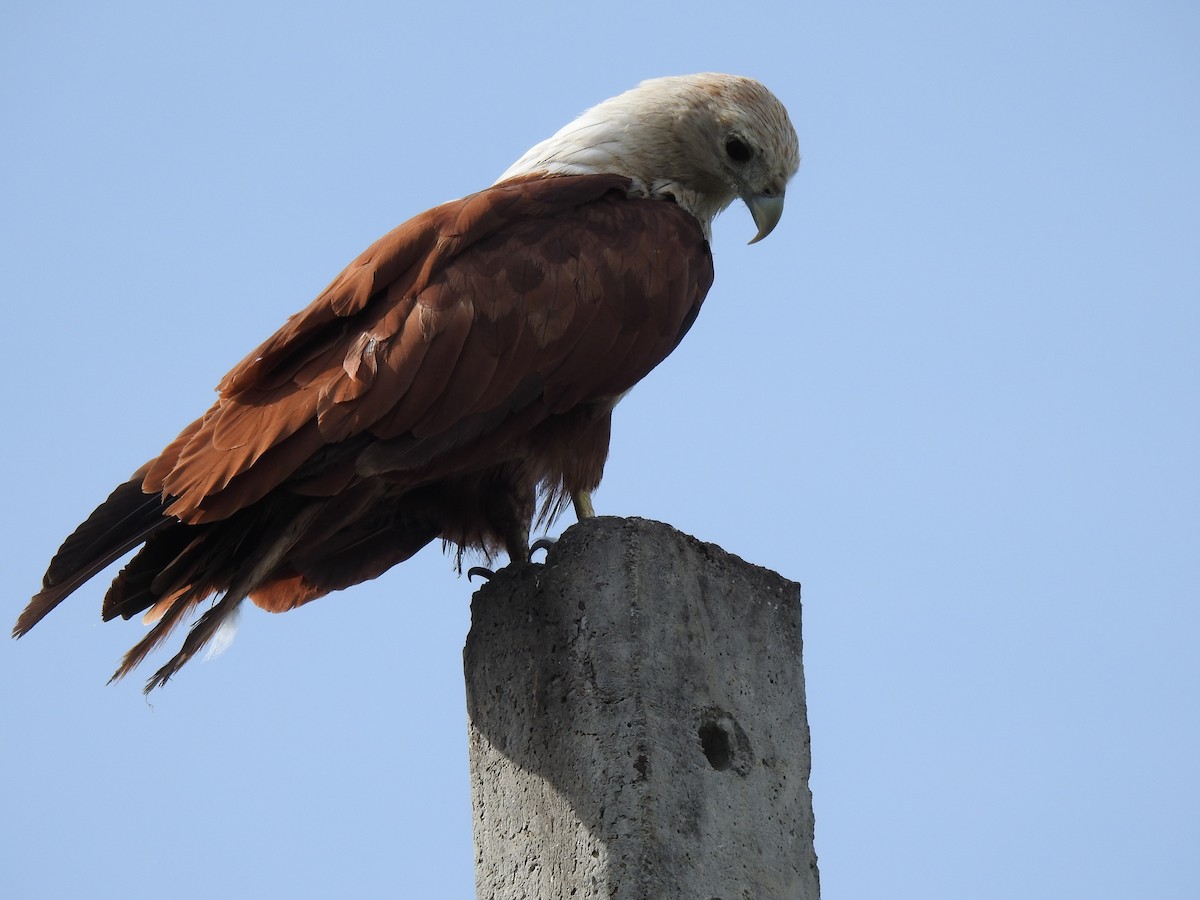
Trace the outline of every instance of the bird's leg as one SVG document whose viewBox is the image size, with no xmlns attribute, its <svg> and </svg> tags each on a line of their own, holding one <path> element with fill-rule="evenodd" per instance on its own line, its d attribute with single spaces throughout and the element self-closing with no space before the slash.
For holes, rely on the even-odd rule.
<svg viewBox="0 0 1200 900">
<path fill-rule="evenodd" d="M 528 561 L 530 553 L 529 538 L 529 523 L 520 517 L 516 517 L 509 525 L 505 532 L 504 537 L 505 548 L 509 557 L 510 563 Z"/>
<path fill-rule="evenodd" d="M 591 493 L 587 491 L 572 492 L 571 498 L 576 514 L 578 520 L 595 517 L 595 513 L 591 497 Z"/>
</svg>

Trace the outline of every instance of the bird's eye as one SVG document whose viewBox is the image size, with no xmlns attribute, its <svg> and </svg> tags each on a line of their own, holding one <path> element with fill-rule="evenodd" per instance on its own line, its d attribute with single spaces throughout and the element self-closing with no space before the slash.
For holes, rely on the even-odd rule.
<svg viewBox="0 0 1200 900">
<path fill-rule="evenodd" d="M 741 139 L 735 136 L 728 139 L 725 145 L 725 150 L 730 159 L 738 163 L 744 163 L 749 161 L 753 155 L 752 149 Z"/>
</svg>

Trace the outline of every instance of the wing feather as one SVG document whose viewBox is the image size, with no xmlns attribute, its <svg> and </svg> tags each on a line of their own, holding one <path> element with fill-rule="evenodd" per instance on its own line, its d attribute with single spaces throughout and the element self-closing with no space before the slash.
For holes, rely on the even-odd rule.
<svg viewBox="0 0 1200 900">
<path fill-rule="evenodd" d="M 656 365 L 678 341 L 711 283 L 711 261 L 699 223 L 671 203 L 626 198 L 626 180 L 612 175 L 518 180 L 445 205 L 417 217 L 373 244 L 312 303 L 238 365 L 222 382 L 219 402 L 173 442 L 147 472 L 142 490 L 164 494 L 168 514 L 192 525 L 227 519 L 287 483 L 309 496 L 329 496 L 374 473 L 405 472 L 412 483 L 482 461 L 550 416 L 587 402 L 611 403 Z"/>
</svg>

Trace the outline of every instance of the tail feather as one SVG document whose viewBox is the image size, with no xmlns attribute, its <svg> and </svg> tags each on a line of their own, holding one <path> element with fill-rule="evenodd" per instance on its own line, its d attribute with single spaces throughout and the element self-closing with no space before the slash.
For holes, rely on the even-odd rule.
<svg viewBox="0 0 1200 900">
<path fill-rule="evenodd" d="M 102 607 L 102 619 L 109 621 L 119 616 L 127 620 L 160 602 L 164 597 L 177 592 L 179 587 L 190 584 L 188 578 L 179 578 L 170 583 L 160 579 L 161 574 L 194 543 L 194 536 L 186 529 L 180 527 L 156 533 L 148 538 L 145 544 L 115 578 L 105 596 Z"/>
<path fill-rule="evenodd" d="M 242 601 L 257 589 L 278 566 L 285 555 L 295 544 L 322 508 L 321 503 L 312 503 L 290 519 L 287 528 L 258 548 L 252 561 L 227 584 L 222 597 L 192 625 L 179 652 L 174 656 L 149 679 L 144 689 L 145 694 L 162 686 L 216 636 L 227 619 L 235 612 Z M 210 584 L 190 588 L 167 609 L 152 634 L 163 627 L 163 638 L 182 617 L 185 612 L 215 590 Z M 142 652 L 135 646 L 113 678 L 120 678 L 140 662 L 148 651 L 160 641 L 160 636 Z"/>
<path fill-rule="evenodd" d="M 110 680 L 119 681 L 147 659 L 180 625 L 208 607 L 191 625 L 179 651 L 147 681 L 146 692 L 163 685 L 201 650 L 219 640 L 242 601 L 247 598 L 272 611 L 281 611 L 380 574 L 448 531 L 456 543 L 487 548 L 495 535 L 477 523 L 480 488 L 475 479 L 389 494 L 390 485 L 374 485 L 330 498 L 283 492 L 218 521 L 188 524 L 166 512 L 173 498 L 143 493 L 144 468 L 117 489 L 65 540 L 47 569 L 42 588 L 19 617 L 12 633 L 20 638 L 82 584 L 127 551 L 143 545 L 116 576 L 103 601 L 103 619 L 128 618 L 148 610 L 149 631 L 124 656 Z"/>
<path fill-rule="evenodd" d="M 235 612 L 243 597 L 226 592 L 225 596 L 207 611 L 193 624 L 180 650 L 148 680 L 143 690 L 147 694 L 155 688 L 164 686 L 174 674 L 215 637 L 228 616 Z M 114 677 L 123 676 L 144 657 L 143 653 L 137 660 L 123 664 Z M 167 619 L 179 608 L 195 605 L 177 602 L 166 613 L 163 620 Z"/>
<path fill-rule="evenodd" d="M 126 653 L 117 669 L 109 680 L 110 684 L 120 680 L 143 661 L 145 657 L 165 640 L 185 617 L 187 613 L 197 605 L 202 598 L 194 595 L 190 590 L 175 599 L 165 610 L 161 617 L 145 636 Z"/>
<path fill-rule="evenodd" d="M 173 521 L 163 515 L 164 505 L 159 495 L 146 495 L 140 488 L 145 467 L 116 489 L 64 542 L 52 560 L 43 579 L 43 589 L 35 595 L 17 620 L 12 632 L 14 638 L 23 636 L 78 587 L 102 569 Z"/>
</svg>

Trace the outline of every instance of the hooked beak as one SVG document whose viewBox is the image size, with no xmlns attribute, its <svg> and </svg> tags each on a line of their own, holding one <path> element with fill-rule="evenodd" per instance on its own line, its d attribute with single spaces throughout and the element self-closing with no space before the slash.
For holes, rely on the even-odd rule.
<svg viewBox="0 0 1200 900">
<path fill-rule="evenodd" d="M 768 236 L 780 221 L 784 208 L 784 196 L 781 192 L 776 195 L 750 194 L 743 194 L 742 198 L 749 210 L 758 229 L 757 234 L 748 244 L 755 243 Z"/>
</svg>

